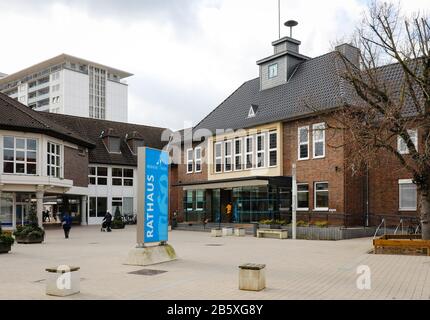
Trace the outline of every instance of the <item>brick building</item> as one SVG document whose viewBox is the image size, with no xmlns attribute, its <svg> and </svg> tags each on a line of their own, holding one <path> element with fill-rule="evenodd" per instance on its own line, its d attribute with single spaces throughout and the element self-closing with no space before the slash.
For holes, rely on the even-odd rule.
<svg viewBox="0 0 430 320">
<path fill-rule="evenodd" d="M 417 194 L 411 176 L 401 170 L 393 158 L 383 155 L 380 167 L 359 174 L 351 172 L 346 161 L 351 151 L 344 146 L 345 138 L 344 133 L 327 130 L 326 122 L 333 110 L 356 99 L 353 90 L 341 76 L 345 67 L 338 53 L 347 57 L 349 61 L 358 66 L 359 50 L 348 44 L 339 45 L 334 51 L 315 58 L 307 57 L 299 52 L 300 41 L 286 37 L 272 43 L 275 52 L 270 56 L 256 62 L 259 67 L 259 77 L 246 82 L 235 91 L 195 127 L 180 135 L 175 146 L 181 148 L 175 161 L 177 165 L 172 168 L 172 185 L 171 210 L 177 212 L 180 221 L 193 222 L 224 222 L 245 223 L 267 219 L 291 219 L 292 189 L 292 173 L 293 163 L 297 168 L 297 203 L 298 219 L 307 222 L 328 221 L 330 225 L 358 226 L 379 224 L 383 216 L 393 225 L 397 225 L 402 217 L 416 218 Z M 400 69 L 393 65 L 383 69 L 388 81 L 400 78 Z M 226 205 L 230 203 L 233 208 L 229 214 Z M 401 140 L 392 142 L 402 148 Z"/>
</svg>

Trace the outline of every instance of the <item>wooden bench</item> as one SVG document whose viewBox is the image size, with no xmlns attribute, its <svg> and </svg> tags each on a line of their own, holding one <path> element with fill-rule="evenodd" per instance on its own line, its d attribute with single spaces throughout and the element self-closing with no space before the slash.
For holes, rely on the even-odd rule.
<svg viewBox="0 0 430 320">
<path fill-rule="evenodd" d="M 272 239 L 274 235 L 275 236 L 279 237 L 279 239 L 287 239 L 288 237 L 288 232 L 287 230 L 277 229 L 261 229 L 257 230 L 257 238 L 263 238 L 268 236 L 266 235 L 272 236 Z"/>
</svg>

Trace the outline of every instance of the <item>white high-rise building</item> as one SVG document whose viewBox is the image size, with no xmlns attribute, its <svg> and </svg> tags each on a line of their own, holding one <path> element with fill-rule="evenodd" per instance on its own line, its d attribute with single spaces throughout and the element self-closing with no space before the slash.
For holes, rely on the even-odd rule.
<svg viewBox="0 0 430 320">
<path fill-rule="evenodd" d="M 37 111 L 45 111 L 70 115 L 123 122 L 128 122 L 128 84 L 122 80 L 133 75 L 127 72 L 65 54 L 63 54 L 12 74 L 0 76 L 0 91 Z"/>
</svg>

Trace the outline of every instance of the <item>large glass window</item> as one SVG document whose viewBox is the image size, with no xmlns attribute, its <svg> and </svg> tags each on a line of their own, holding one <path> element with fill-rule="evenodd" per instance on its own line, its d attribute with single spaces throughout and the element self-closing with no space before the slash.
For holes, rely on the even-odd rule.
<svg viewBox="0 0 430 320">
<path fill-rule="evenodd" d="M 0 196 L 0 222 L 2 226 L 12 227 L 13 223 L 13 194 L 9 193 L 1 193 Z"/>
<path fill-rule="evenodd" d="M 318 182 L 316 183 L 315 184 L 315 209 L 324 210 L 328 210 L 329 206 L 329 198 L 328 183 L 326 182 Z"/>
<path fill-rule="evenodd" d="M 132 215 L 134 212 L 134 198 L 130 197 L 124 197 L 123 200 L 123 211 L 124 215 Z"/>
<path fill-rule="evenodd" d="M 277 147 L 277 132 L 270 132 L 269 135 L 269 167 L 273 167 L 277 166 L 277 158 L 278 154 Z"/>
<path fill-rule="evenodd" d="M 225 172 L 229 172 L 232 171 L 232 142 L 230 139 L 229 141 L 225 141 L 224 148 L 225 155 L 224 160 L 224 170 Z"/>
<path fill-rule="evenodd" d="M 117 168 L 112 168 L 112 185 L 115 186 L 133 186 L 133 177 L 134 173 L 133 169 Z"/>
<path fill-rule="evenodd" d="M 398 139 L 398 152 L 401 154 L 409 154 L 409 150 L 406 143 L 405 142 L 402 137 L 399 136 Z M 415 128 L 414 130 L 408 130 L 408 133 L 416 149 L 418 149 L 418 132 Z"/>
<path fill-rule="evenodd" d="M 297 209 L 300 210 L 308 210 L 309 208 L 309 185 L 307 184 L 297 184 Z"/>
<path fill-rule="evenodd" d="M 60 178 L 61 176 L 61 147 L 59 144 L 51 143 L 53 142 L 48 142 L 47 164 L 47 175 L 53 177 Z"/>
<path fill-rule="evenodd" d="M 254 152 L 253 144 L 254 138 L 253 136 L 249 136 L 245 138 L 246 144 L 246 150 L 245 155 L 246 159 L 245 166 L 246 169 L 252 169 L 254 166 Z"/>
<path fill-rule="evenodd" d="M 89 181 L 90 185 L 107 185 L 108 169 L 107 167 L 89 167 Z"/>
<path fill-rule="evenodd" d="M 218 173 L 222 172 L 222 144 L 223 143 L 219 142 L 215 144 L 215 154 L 214 152 L 215 160 L 215 172 Z"/>
<path fill-rule="evenodd" d="M 98 218 L 104 217 L 107 211 L 107 198 L 105 197 L 90 197 L 89 200 L 89 216 L 92 217 L 100 217 Z"/>
<path fill-rule="evenodd" d="M 415 184 L 410 180 L 400 180 L 399 183 L 399 210 L 408 211 L 416 211 L 417 209 L 417 189 Z"/>
<path fill-rule="evenodd" d="M 188 211 L 192 211 L 193 209 L 193 191 L 189 190 L 187 191 L 186 191 L 185 208 Z"/>
<path fill-rule="evenodd" d="M 205 194 L 204 190 L 197 190 L 196 193 L 196 211 L 203 211 L 204 209 L 205 198 Z"/>
<path fill-rule="evenodd" d="M 13 174 L 20 174 L 35 175 L 37 166 L 37 139 L 32 139 L 9 137 L 3 137 L 3 172 Z"/>
<path fill-rule="evenodd" d="M 256 143 L 257 155 L 257 166 L 258 168 L 262 168 L 265 167 L 265 135 L 263 134 L 259 134 L 261 135 L 257 135 Z"/>
<path fill-rule="evenodd" d="M 202 171 L 202 149 L 201 147 L 197 147 L 196 149 L 195 147 L 195 172 L 197 172 L 198 173 Z"/>
<path fill-rule="evenodd" d="M 123 202 L 122 198 L 112 198 L 112 215 L 115 216 L 117 214 L 123 215 Z"/>
<path fill-rule="evenodd" d="M 301 160 L 305 160 L 309 159 L 309 128 L 308 126 L 306 127 L 302 127 L 298 129 L 298 159 Z"/>
<path fill-rule="evenodd" d="M 188 149 L 187 152 L 187 173 L 192 173 L 193 171 L 193 149 Z"/>
<path fill-rule="evenodd" d="M 240 138 L 234 140 L 234 170 L 237 171 L 242 170 L 242 158 L 243 160 L 242 153 L 242 139 Z"/>
<path fill-rule="evenodd" d="M 325 124 L 323 123 L 319 123 L 321 124 L 317 124 L 313 125 L 313 157 L 316 158 L 321 158 L 325 157 Z"/>
</svg>

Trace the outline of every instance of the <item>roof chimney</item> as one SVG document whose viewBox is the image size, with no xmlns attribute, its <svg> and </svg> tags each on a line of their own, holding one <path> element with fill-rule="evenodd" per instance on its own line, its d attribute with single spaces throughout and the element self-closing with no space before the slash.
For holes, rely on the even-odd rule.
<svg viewBox="0 0 430 320">
<path fill-rule="evenodd" d="M 335 50 L 339 52 L 350 62 L 358 68 L 360 67 L 360 50 L 356 47 L 350 44 L 346 43 L 345 43 L 335 47 Z"/>
</svg>

